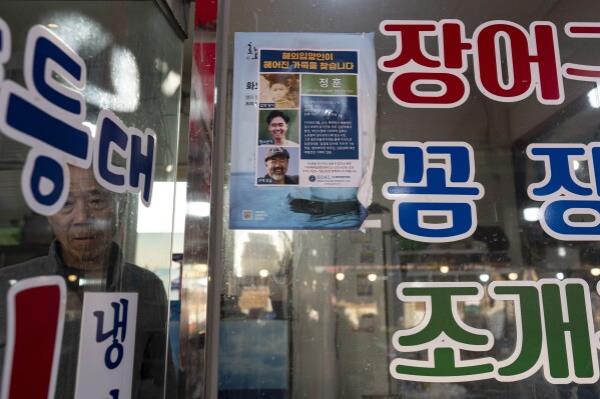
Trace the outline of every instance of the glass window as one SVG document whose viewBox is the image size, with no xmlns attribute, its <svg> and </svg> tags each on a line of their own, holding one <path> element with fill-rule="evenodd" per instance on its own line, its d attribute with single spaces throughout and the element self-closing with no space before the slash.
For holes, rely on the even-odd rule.
<svg viewBox="0 0 600 399">
<path fill-rule="evenodd" d="M 390 366 L 395 358 L 427 361 L 428 352 L 400 353 L 394 348 L 395 332 L 417 326 L 426 314 L 425 302 L 402 301 L 397 295 L 398 284 L 409 282 L 468 282 L 481 284 L 486 291 L 492 282 L 579 278 L 589 286 L 596 329 L 598 318 L 596 287 L 600 273 L 597 240 L 580 241 L 556 239 L 546 233 L 538 221 L 541 202 L 529 199 L 527 186 L 545 179 L 544 165 L 529 158 L 525 150 L 530 143 L 592 143 L 598 138 L 598 90 L 594 82 L 564 78 L 564 102 L 543 105 L 534 93 L 514 102 L 496 101 L 479 90 L 471 54 L 464 75 L 471 89 L 465 103 L 451 108 L 410 108 L 393 101 L 387 91 L 391 73 L 377 69 L 377 104 L 372 203 L 368 209 L 368 227 L 357 230 L 241 230 L 230 230 L 225 216 L 215 267 L 220 297 L 219 343 L 214 361 L 218 366 L 218 397 L 327 398 L 574 398 L 597 398 L 598 384 L 550 384 L 541 370 L 510 384 L 491 378 L 473 382 L 416 382 L 391 376 Z M 325 46 L 328 33 L 374 32 L 375 57 L 391 56 L 397 48 L 396 38 L 379 33 L 382 20 L 438 21 L 455 17 L 464 23 L 466 37 L 471 38 L 479 25 L 496 20 L 512 21 L 527 30 L 533 21 L 550 21 L 556 25 L 561 61 L 600 66 L 598 39 L 569 38 L 563 29 L 567 22 L 596 21 L 600 5 L 587 1 L 546 3 L 514 1 L 491 1 L 477 7 L 456 1 L 348 1 L 292 2 L 263 0 L 241 2 L 223 2 L 223 59 L 218 112 L 224 116 L 217 125 L 217 137 L 225 135 L 224 156 L 219 165 L 225 173 L 224 199 L 235 184 L 230 166 L 242 152 L 231 152 L 233 120 L 241 105 L 236 97 L 235 32 L 271 32 L 272 38 L 281 38 L 283 32 L 320 32 Z M 399 161 L 383 156 L 383 144 L 393 141 L 430 142 L 465 142 L 473 146 L 475 181 L 485 187 L 485 194 L 476 202 L 477 228 L 469 237 L 449 243 L 422 242 L 402 237 L 393 226 L 394 202 L 381 195 L 384 183 L 398 181 Z M 491 299 L 486 293 L 481 300 L 463 302 L 456 310 L 465 324 L 489 331 L 495 345 L 484 352 L 461 351 L 462 358 L 471 360 L 489 356 L 503 361 L 515 352 L 518 320 L 514 302 Z M 590 172 L 582 160 L 573 164 L 574 175 L 583 183 L 590 183 Z M 502 85 L 509 84 L 507 42 L 499 46 L 502 69 L 508 78 Z M 438 54 L 435 38 L 428 38 L 424 47 L 432 56 Z M 574 213 L 573 222 L 594 223 L 595 219 Z M 325 217 L 326 208 L 314 208 L 312 218 Z M 225 201 L 223 213 L 228 216 L 230 203 Z"/>
<path fill-rule="evenodd" d="M 34 26 L 51 43 L 64 43 L 84 62 L 83 84 L 76 88 L 68 74 L 74 71 L 62 55 L 44 61 L 45 76 L 57 93 L 76 89 L 84 98 L 82 126 L 91 132 L 90 148 L 101 147 L 99 137 L 112 137 L 103 176 L 112 176 L 113 188 L 105 181 L 101 184 L 92 162 L 83 167 L 70 164 L 66 168 L 67 197 L 58 210 L 45 216 L 33 211 L 25 200 L 21 184 L 24 165 L 32 147 L 16 140 L 0 129 L 0 236 L 0 359 L 7 351 L 14 352 L 13 384 L 23 390 L 22 397 L 35 397 L 28 388 L 43 389 L 47 386 L 53 348 L 59 351 L 54 368 L 57 375 L 53 398 L 89 397 L 91 390 L 102 397 L 162 398 L 175 396 L 175 379 L 167 351 L 167 339 L 174 198 L 176 189 L 182 47 L 182 41 L 154 1 L 7 1 L 0 3 L 0 17 L 11 31 L 12 49 L 0 87 L 4 91 L 8 79 L 20 87 L 32 88 L 26 80 L 25 55 L 36 54 L 26 41 Z M 55 323 L 62 340 L 57 342 L 33 338 L 56 333 L 38 319 L 40 314 L 50 314 L 52 304 L 48 303 L 34 312 L 21 309 L 18 301 L 8 314 L 7 293 L 28 279 L 42 276 L 59 276 L 65 283 L 65 301 L 64 324 Z M 18 115 L 19 123 L 32 122 L 38 134 L 59 137 L 57 141 L 67 146 L 71 141 L 56 125 L 37 123 L 38 113 Z M 19 379 L 17 361 L 30 366 L 27 384 Z M 8 325 L 15 326 L 13 316 L 27 329 L 17 331 L 12 342 Z M 30 359 L 13 348 L 32 347 L 37 355 Z M 99 151 L 91 156 L 97 160 L 101 158 Z M 42 155 L 56 154 L 42 149 Z M 53 44 L 47 51 L 57 51 Z M 36 105 L 44 103 L 38 96 Z"/>
</svg>

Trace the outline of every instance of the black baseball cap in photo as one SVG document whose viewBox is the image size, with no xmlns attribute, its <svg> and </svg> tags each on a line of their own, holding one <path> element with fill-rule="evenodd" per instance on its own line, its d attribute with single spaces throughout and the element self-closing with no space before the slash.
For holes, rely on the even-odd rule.
<svg viewBox="0 0 600 399">
<path fill-rule="evenodd" d="M 285 148 L 281 147 L 272 147 L 267 150 L 267 151 L 265 155 L 265 162 L 274 157 L 280 155 L 284 156 L 288 159 L 290 158 L 290 154 L 289 153 Z"/>
</svg>

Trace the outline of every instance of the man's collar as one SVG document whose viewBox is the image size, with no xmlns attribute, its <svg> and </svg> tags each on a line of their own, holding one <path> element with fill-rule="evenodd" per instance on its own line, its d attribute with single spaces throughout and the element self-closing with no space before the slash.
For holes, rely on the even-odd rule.
<svg viewBox="0 0 600 399">
<path fill-rule="evenodd" d="M 53 240 L 50 245 L 49 247 L 49 251 L 48 256 L 54 260 L 57 266 L 57 271 L 64 268 L 64 264 L 61 256 L 59 244 L 57 240 Z"/>
<path fill-rule="evenodd" d="M 116 286 L 120 276 L 122 259 L 122 253 L 118 244 L 112 241 L 108 263 L 108 268 L 106 275 L 108 280 L 107 285 L 108 289 L 110 290 Z M 49 247 L 49 257 L 54 260 L 54 264 L 56 265 L 56 270 L 52 271 L 58 274 L 64 274 L 67 269 L 71 271 L 77 269 L 72 267 L 68 267 L 64 262 L 62 258 L 60 245 L 57 240 L 53 240 Z"/>
</svg>

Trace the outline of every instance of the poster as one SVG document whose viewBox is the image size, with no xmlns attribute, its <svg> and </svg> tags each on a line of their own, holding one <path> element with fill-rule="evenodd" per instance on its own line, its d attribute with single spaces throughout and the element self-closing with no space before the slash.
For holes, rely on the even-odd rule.
<svg viewBox="0 0 600 399">
<path fill-rule="evenodd" d="M 376 66 L 371 34 L 253 33 L 236 33 L 235 47 L 231 190 L 230 201 L 230 228 L 235 229 L 336 229 L 359 228 L 366 215 L 366 209 L 371 201 L 371 173 L 373 158 L 376 97 Z"/>
</svg>

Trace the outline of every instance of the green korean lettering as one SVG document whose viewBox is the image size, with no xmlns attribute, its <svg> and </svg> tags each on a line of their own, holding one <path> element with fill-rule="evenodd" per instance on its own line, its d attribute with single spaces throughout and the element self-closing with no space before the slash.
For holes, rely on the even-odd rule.
<svg viewBox="0 0 600 399">
<path fill-rule="evenodd" d="M 597 378 L 597 353 L 592 341 L 593 333 L 590 315 L 589 290 L 587 284 L 581 280 L 573 280 L 561 282 L 551 280 L 541 282 L 541 293 L 544 316 L 547 362 L 545 366 L 546 378 L 553 382 L 594 382 Z M 568 343 L 566 336 L 567 331 L 570 338 Z M 563 306 L 567 314 L 563 314 Z"/>
<path fill-rule="evenodd" d="M 414 335 L 401 337 L 399 340 L 400 345 L 405 346 L 414 346 L 423 344 L 434 340 L 444 334 L 451 340 L 461 343 L 471 345 L 487 345 L 489 337 L 482 334 L 476 334 L 465 330 L 458 324 L 454 314 L 452 300 L 452 296 L 474 296 L 478 294 L 477 287 L 423 287 L 405 288 L 404 295 L 408 297 L 421 297 L 426 296 L 431 298 L 431 317 L 426 327 Z"/>
<path fill-rule="evenodd" d="M 513 300 L 515 304 L 515 315 L 517 327 L 516 336 L 516 352 L 505 361 L 498 364 L 497 379 L 507 381 L 515 381 L 527 377 L 539 369 L 543 343 L 543 330 L 540 307 L 539 292 L 534 283 L 526 283 L 498 282 L 492 284 L 489 289 L 490 295 L 497 300 Z"/>
<path fill-rule="evenodd" d="M 396 349 L 402 352 L 412 352 L 427 349 L 429 361 L 398 358 L 392 361 L 391 370 L 393 376 L 400 379 L 420 381 L 469 381 L 489 378 L 494 369 L 493 359 L 487 358 L 465 361 L 460 359 L 460 350 L 479 351 L 489 350 L 493 344 L 493 338 L 490 332 L 467 326 L 460 318 L 458 305 L 460 301 L 481 299 L 482 293 L 482 285 L 470 283 L 423 283 L 418 286 L 414 284 L 401 284 L 398 288 L 398 295 L 401 300 L 426 302 L 426 315 L 421 324 L 411 329 L 397 332 L 394 337 Z"/>
</svg>

